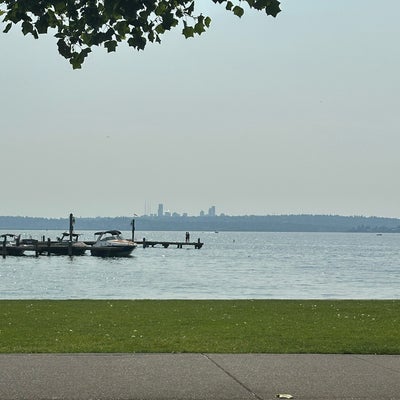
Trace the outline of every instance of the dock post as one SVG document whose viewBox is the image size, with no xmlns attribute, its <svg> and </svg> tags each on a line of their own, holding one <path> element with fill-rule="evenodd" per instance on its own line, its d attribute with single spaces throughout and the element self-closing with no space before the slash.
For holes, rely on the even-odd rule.
<svg viewBox="0 0 400 400">
<path fill-rule="evenodd" d="M 39 255 L 39 242 L 40 241 L 36 240 L 34 245 L 35 249 L 35 257 L 38 257 Z"/>
<path fill-rule="evenodd" d="M 47 240 L 47 255 L 50 256 L 50 252 L 51 240 L 49 237 Z"/>
<path fill-rule="evenodd" d="M 131 225 L 132 227 L 132 242 L 134 242 L 135 228 L 135 219 L 132 219 Z"/>
<path fill-rule="evenodd" d="M 146 248 L 146 240 L 144 237 L 142 242 L 143 244 L 143 248 Z"/>
<path fill-rule="evenodd" d="M 6 245 L 6 236 L 4 236 L 4 238 L 2 246 L 2 256 L 4 260 L 6 257 L 7 252 Z"/>
<path fill-rule="evenodd" d="M 68 251 L 68 255 L 71 256 L 72 256 L 72 246 L 73 232 L 74 218 L 72 213 L 70 213 L 69 220 L 69 236 Z"/>
</svg>

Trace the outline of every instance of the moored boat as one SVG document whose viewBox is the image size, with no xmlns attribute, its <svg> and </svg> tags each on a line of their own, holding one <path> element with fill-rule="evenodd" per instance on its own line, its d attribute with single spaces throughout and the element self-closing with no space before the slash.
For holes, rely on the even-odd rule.
<svg viewBox="0 0 400 400">
<path fill-rule="evenodd" d="M 20 235 L 10 234 L 12 233 L 7 233 L 0 236 L 2 245 L 2 250 L 3 255 L 20 256 L 24 255 L 24 251 L 26 250 L 25 246 L 20 242 Z"/>
<path fill-rule="evenodd" d="M 90 250 L 92 256 L 107 257 L 126 257 L 131 255 L 132 251 L 138 246 L 133 241 L 124 239 L 122 236 L 120 231 L 116 230 L 110 230 L 108 231 L 96 232 L 97 240 L 92 246 Z"/>
<path fill-rule="evenodd" d="M 80 234 L 72 233 L 71 250 L 71 254 L 70 253 L 70 235 L 68 232 L 64 232 L 61 237 L 58 237 L 56 242 L 49 242 L 48 246 L 47 246 L 45 251 L 50 254 L 61 255 L 79 255 L 83 255 L 89 247 L 83 241 L 78 241 Z"/>
</svg>

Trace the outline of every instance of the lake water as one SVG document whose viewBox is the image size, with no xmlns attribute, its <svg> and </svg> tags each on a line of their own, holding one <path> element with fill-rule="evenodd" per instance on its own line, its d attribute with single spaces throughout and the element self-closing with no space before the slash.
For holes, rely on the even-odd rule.
<svg viewBox="0 0 400 400">
<path fill-rule="evenodd" d="M 80 257 L 54 256 L 43 255 L 37 258 L 32 256 L 0 258 L 0 299 L 249 299 L 400 299 L 400 234 L 377 234 L 313 233 L 191 232 L 191 240 L 201 239 L 204 243 L 203 249 L 151 248 L 137 248 L 129 258 L 100 259 L 89 254 Z M 184 241 L 184 232 L 136 232 L 136 238 L 145 237 L 149 240 L 175 240 Z M 50 231 L 42 232 L 23 232 L 23 237 L 39 238 L 43 235 L 55 239 L 61 232 Z M 83 232 L 84 239 L 93 240 L 93 232 Z M 124 236 L 130 238 L 130 233 L 126 232 Z"/>
</svg>

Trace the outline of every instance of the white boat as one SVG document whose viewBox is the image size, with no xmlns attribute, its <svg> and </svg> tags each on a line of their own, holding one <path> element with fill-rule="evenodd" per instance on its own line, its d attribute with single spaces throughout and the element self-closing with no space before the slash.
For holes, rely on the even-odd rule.
<svg viewBox="0 0 400 400">
<path fill-rule="evenodd" d="M 121 235 L 121 232 L 117 230 L 109 230 L 111 231 L 96 232 L 97 240 L 92 246 L 90 250 L 92 256 L 109 257 L 128 257 L 137 246 L 133 241 L 124 239 Z"/>
</svg>

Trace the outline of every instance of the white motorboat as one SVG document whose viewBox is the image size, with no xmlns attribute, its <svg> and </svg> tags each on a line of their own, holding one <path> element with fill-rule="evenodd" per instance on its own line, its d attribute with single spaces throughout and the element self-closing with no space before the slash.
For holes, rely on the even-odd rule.
<svg viewBox="0 0 400 400">
<path fill-rule="evenodd" d="M 123 238 L 120 231 L 116 230 L 112 230 L 108 231 L 96 232 L 97 240 L 92 246 L 90 250 L 92 256 L 109 257 L 128 257 L 137 246 L 133 241 L 129 240 Z"/>
</svg>

